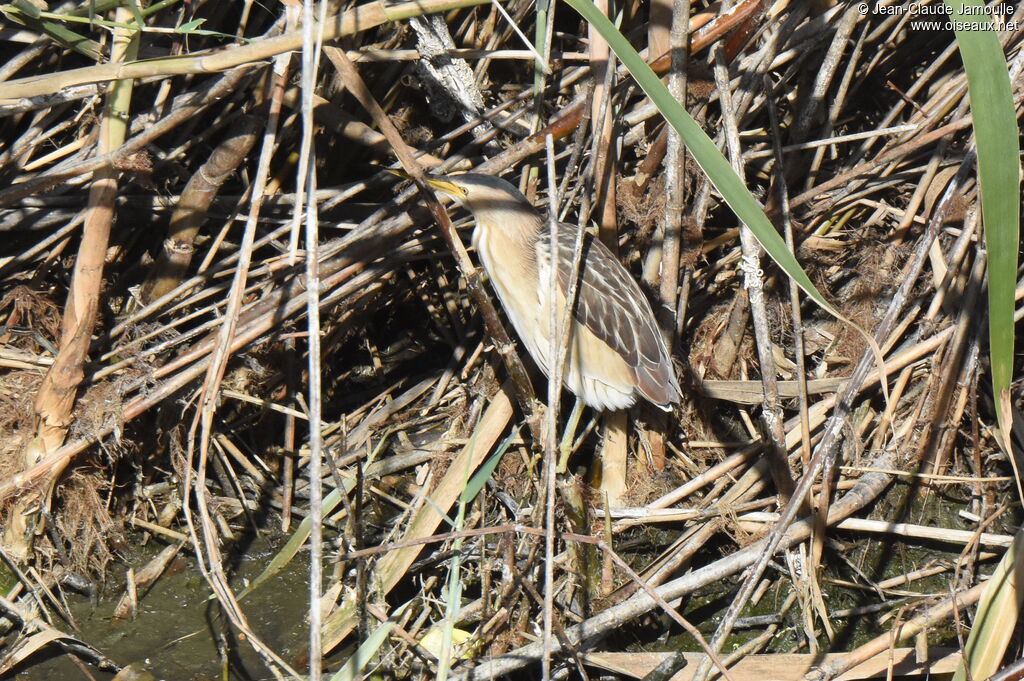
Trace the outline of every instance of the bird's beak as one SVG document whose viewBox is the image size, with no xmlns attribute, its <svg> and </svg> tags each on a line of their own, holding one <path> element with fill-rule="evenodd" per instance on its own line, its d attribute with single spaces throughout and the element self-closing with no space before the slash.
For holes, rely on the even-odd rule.
<svg viewBox="0 0 1024 681">
<path fill-rule="evenodd" d="M 429 177 L 425 179 L 429 185 L 436 190 L 440 191 L 458 200 L 464 199 L 468 193 L 452 181 L 439 178 L 433 178 Z"/>
<path fill-rule="evenodd" d="M 444 193 L 458 200 L 465 198 L 466 191 L 453 182 L 442 178 L 437 178 L 428 176 L 424 176 L 426 183 L 434 189 Z M 413 180 L 412 176 L 402 170 L 390 169 L 387 171 L 396 176 L 409 180 Z"/>
</svg>

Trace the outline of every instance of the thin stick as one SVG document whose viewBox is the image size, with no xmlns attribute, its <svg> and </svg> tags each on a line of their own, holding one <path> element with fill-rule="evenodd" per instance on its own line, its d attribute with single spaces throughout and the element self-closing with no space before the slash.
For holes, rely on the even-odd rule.
<svg viewBox="0 0 1024 681">
<path fill-rule="evenodd" d="M 540 284 L 547 287 L 549 297 L 549 357 L 555 359 L 551 367 L 548 388 L 544 447 L 545 453 L 543 470 L 545 505 L 543 623 L 542 681 L 549 681 L 551 677 L 551 661 L 553 618 L 555 538 L 555 500 L 557 448 L 557 421 L 562 387 L 563 357 L 560 350 L 568 343 L 560 343 L 562 337 L 559 320 L 560 312 L 556 292 L 558 288 L 559 248 L 557 209 L 557 182 L 555 174 L 553 136 L 545 135 L 547 170 L 549 210 L 548 224 L 549 242 L 548 265 L 548 281 Z M 571 300 L 566 299 L 566 314 L 562 315 L 562 322 L 571 330 Z"/>
<path fill-rule="evenodd" d="M 792 497 L 794 485 L 785 456 L 785 438 L 783 430 L 783 416 L 778 394 L 777 379 L 777 369 L 774 358 L 767 311 L 763 291 L 764 281 L 763 272 L 760 268 L 761 248 L 749 228 L 741 223 L 740 238 L 743 255 L 742 269 L 745 275 L 745 287 L 748 292 L 764 395 L 761 417 L 764 431 L 767 437 L 766 449 L 773 479 L 780 497 L 780 503 L 785 503 Z M 745 175 L 739 141 L 738 123 L 732 104 L 732 95 L 723 46 L 715 49 L 715 64 L 714 73 L 720 99 L 725 140 L 732 166 L 741 180 Z"/>
<path fill-rule="evenodd" d="M 294 225 L 305 219 L 306 309 L 307 314 L 309 443 L 310 455 L 308 472 L 309 486 L 310 549 L 309 588 L 309 681 L 320 681 L 322 672 L 321 612 L 323 543 L 323 520 L 321 474 L 323 456 L 322 445 L 322 391 L 320 329 L 320 275 L 319 238 L 316 193 L 316 160 L 312 142 L 314 128 L 313 109 L 313 94 L 318 71 L 320 50 L 324 37 L 324 18 L 327 3 L 319 1 L 320 23 L 313 22 L 313 0 L 303 0 L 302 96 L 302 131 L 300 173 L 297 190 L 298 197 L 306 190 L 305 211 L 297 198 Z M 314 27 L 319 29 L 314 40 Z"/>
</svg>

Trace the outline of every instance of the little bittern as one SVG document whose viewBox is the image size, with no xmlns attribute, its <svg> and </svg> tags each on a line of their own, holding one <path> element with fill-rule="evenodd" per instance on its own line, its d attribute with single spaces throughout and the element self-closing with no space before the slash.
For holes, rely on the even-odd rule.
<svg viewBox="0 0 1024 681">
<path fill-rule="evenodd" d="M 588 406 L 600 410 L 622 409 L 635 404 L 637 393 L 667 412 L 681 397 L 672 362 L 647 299 L 629 273 L 600 241 L 585 233 L 577 300 L 573 312 L 569 351 L 563 384 Z M 557 291 L 550 291 L 550 229 L 547 221 L 515 187 L 503 179 L 483 174 L 465 174 L 427 179 L 430 186 L 451 196 L 475 216 L 476 224 L 472 242 L 507 315 L 527 349 L 546 375 L 550 376 L 551 303 L 555 304 L 561 318 L 570 281 L 577 228 L 564 222 L 557 225 Z"/>
</svg>

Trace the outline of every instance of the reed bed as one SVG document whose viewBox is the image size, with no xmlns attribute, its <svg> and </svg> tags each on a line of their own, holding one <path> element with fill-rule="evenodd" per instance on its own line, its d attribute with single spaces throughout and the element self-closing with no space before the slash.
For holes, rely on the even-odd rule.
<svg viewBox="0 0 1024 681">
<path fill-rule="evenodd" d="M 390 4 L 92 1 L 47 10 L 29 1 L 4 5 L 0 47 L 0 489 L 4 533 L 3 672 L 33 674 L 42 656 L 58 651 L 111 674 L 133 662 L 75 632 L 62 595 L 80 581 L 130 570 L 118 616 L 129 621 L 179 553 L 204 577 L 211 617 L 232 634 L 221 649 L 222 678 L 648 678 L 853 678 L 952 672 L 957 668 L 989 577 L 1019 558 L 1018 441 L 998 429 L 1019 402 L 1019 383 L 993 398 L 986 297 L 991 259 L 982 230 L 971 101 L 955 36 L 908 3 L 622 2 L 609 9 L 613 23 L 723 153 L 831 309 L 816 304 L 760 247 L 606 40 L 566 4 L 443 0 Z M 685 401 L 668 415 L 640 405 L 626 414 L 587 415 L 565 477 L 545 480 L 545 427 L 562 427 L 568 408 L 546 415 L 544 379 L 508 331 L 467 244 L 465 213 L 451 208 L 454 227 L 412 186 L 387 171 L 487 172 L 516 181 L 536 203 L 597 231 L 650 294 L 682 379 Z M 289 625 L 321 632 L 306 649 L 276 650 L 251 623 L 248 595 L 274 587 L 292 560 L 307 564 L 319 603 Z M 1024 6 L 994 16 L 1019 118 Z M 241 585 L 232 571 L 255 533 L 282 537 L 257 580 Z M 966 644 L 990 652 L 984 679 L 1020 654 L 1019 633 Z M 152 543 L 145 568 L 124 543 Z M 232 649 L 254 649 L 262 664 L 241 665 Z"/>
</svg>

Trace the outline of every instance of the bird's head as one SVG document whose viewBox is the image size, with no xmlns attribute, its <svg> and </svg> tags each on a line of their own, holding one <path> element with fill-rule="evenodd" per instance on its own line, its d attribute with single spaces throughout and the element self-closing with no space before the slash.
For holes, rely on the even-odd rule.
<svg viewBox="0 0 1024 681">
<path fill-rule="evenodd" d="M 506 180 L 494 176 L 474 173 L 467 173 L 456 175 L 427 179 L 428 184 L 435 189 L 452 197 L 475 216 L 478 222 L 505 225 L 519 221 L 537 219 L 538 215 L 537 211 L 522 193 Z"/>
</svg>

